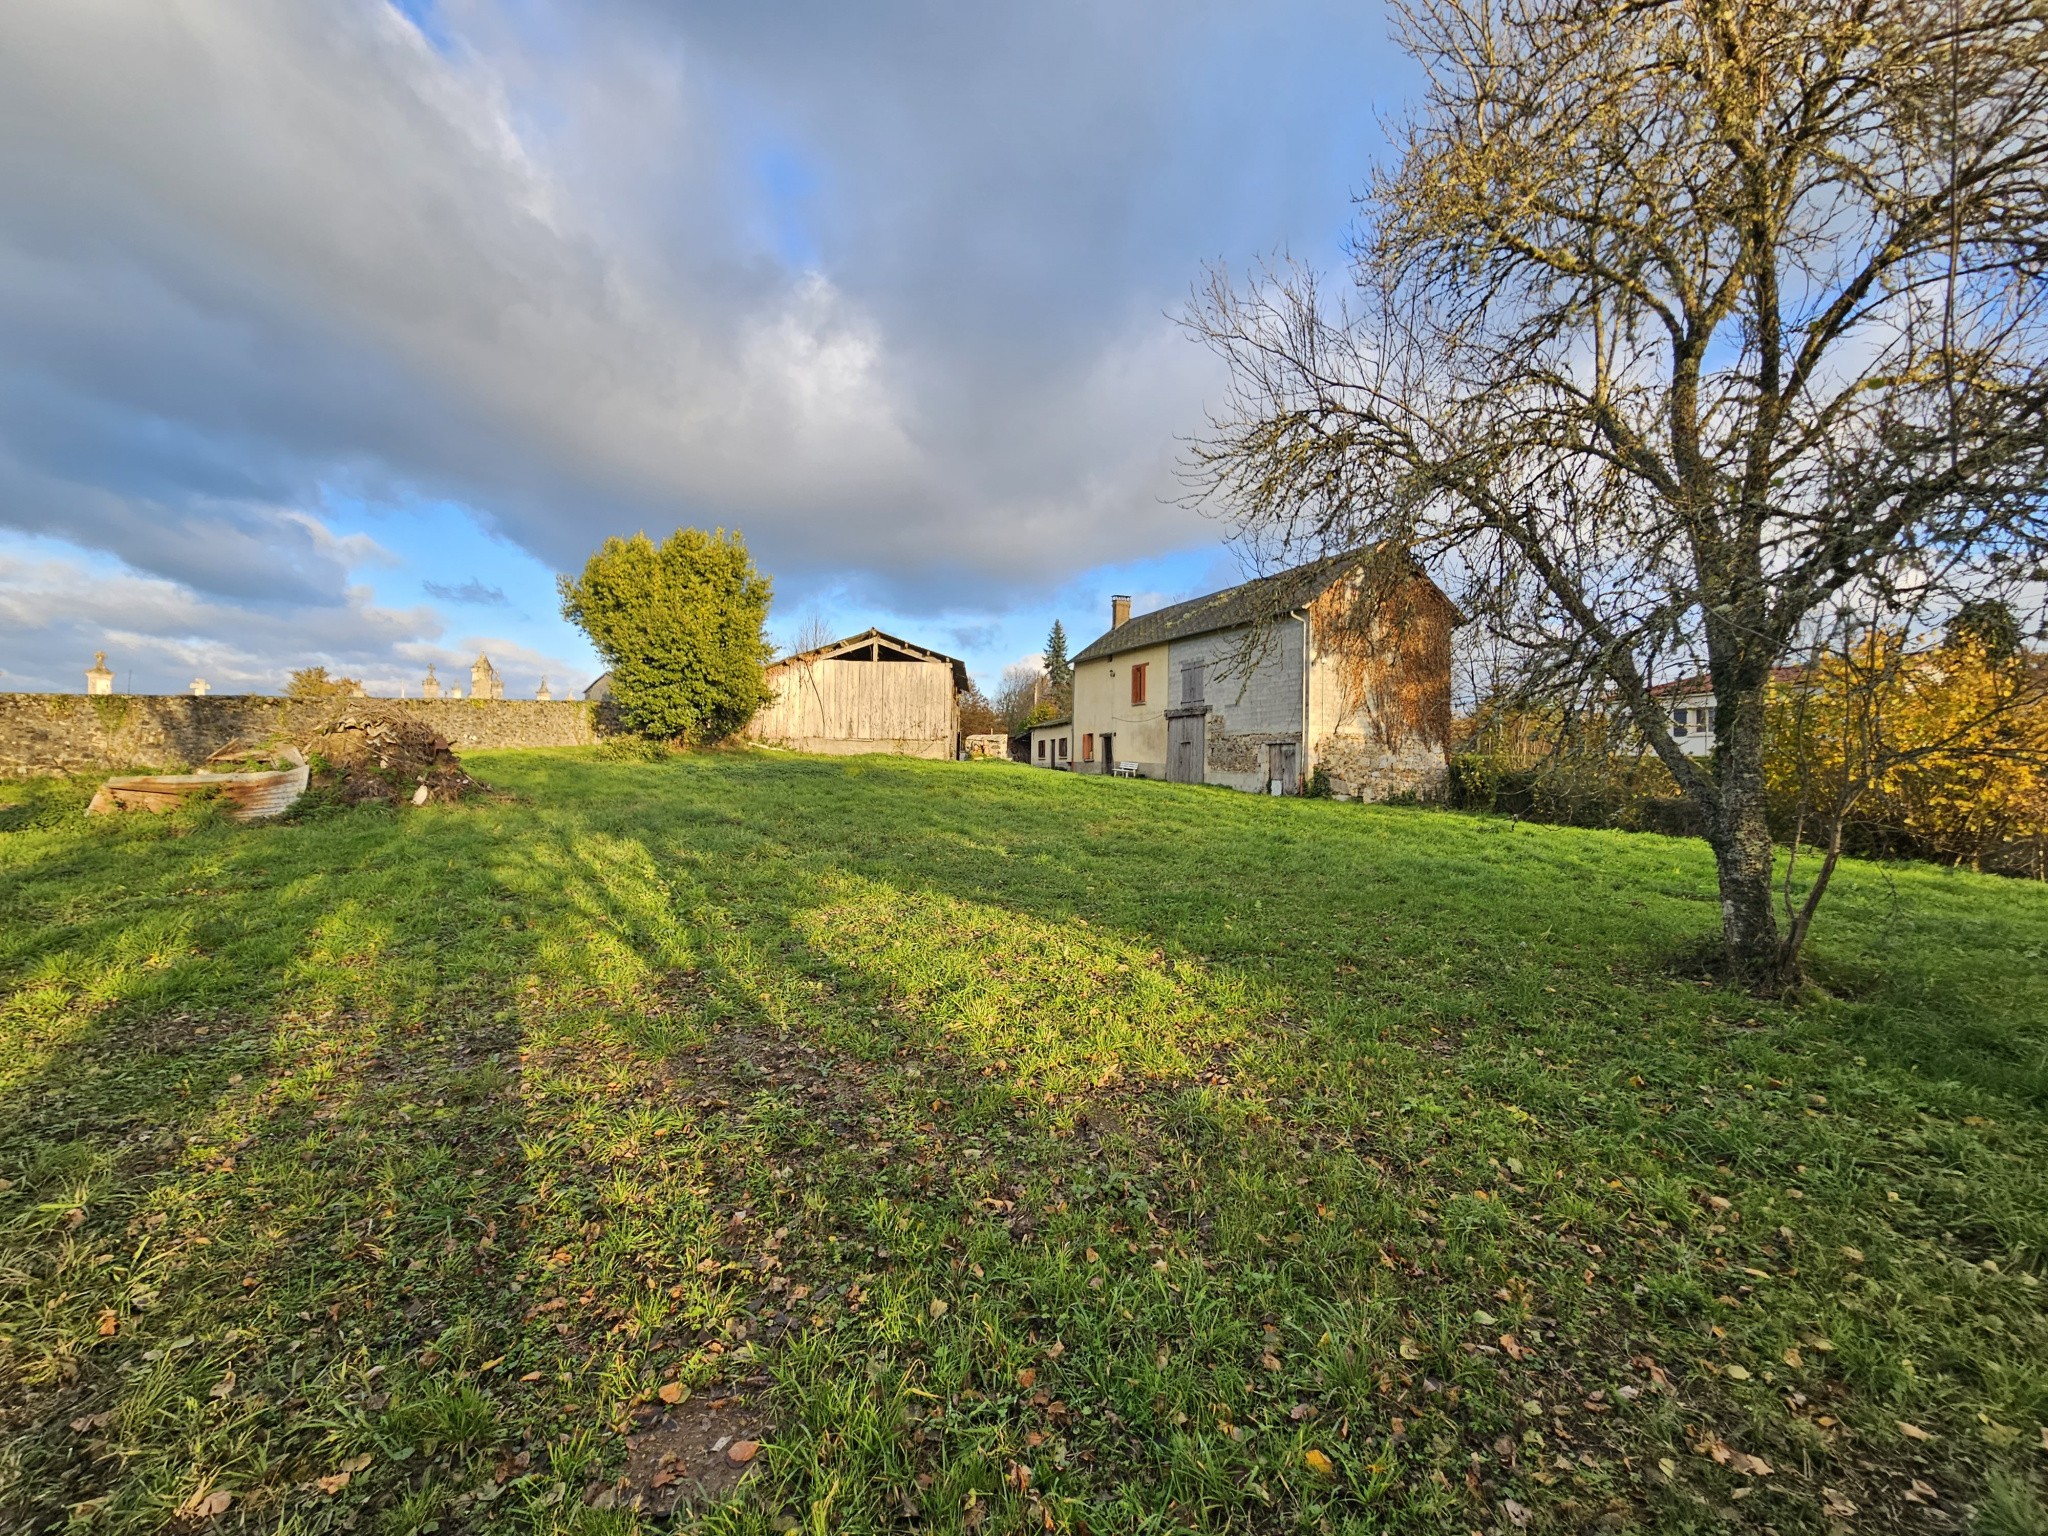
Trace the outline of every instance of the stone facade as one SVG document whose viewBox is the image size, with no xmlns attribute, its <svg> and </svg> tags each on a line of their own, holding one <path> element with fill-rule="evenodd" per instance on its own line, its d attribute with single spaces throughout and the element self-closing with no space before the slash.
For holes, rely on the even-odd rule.
<svg viewBox="0 0 2048 1536">
<path fill-rule="evenodd" d="M 1359 556 L 1338 556 L 1133 618 L 1120 600 L 1112 605 L 1112 628 L 1076 656 L 1074 692 L 1078 758 L 1113 731 L 1116 762 L 1159 777 L 1259 792 L 1291 792 L 1318 769 L 1334 795 L 1370 799 L 1439 793 L 1444 782 L 1450 711 L 1449 635 L 1462 618 L 1420 570 L 1398 568 L 1384 584 L 1368 572 Z M 1151 681 L 1143 721 L 1135 703 L 1123 714 L 1127 675 L 1142 657 Z M 1165 762 L 1139 747 L 1162 741 Z"/>
<path fill-rule="evenodd" d="M 1403 794 L 1431 800 L 1442 795 L 1448 778 L 1445 752 L 1428 738 L 1408 738 L 1390 746 L 1359 735 L 1329 735 L 1316 744 L 1314 762 L 1326 770 L 1338 795 L 1376 801 Z"/>
<path fill-rule="evenodd" d="M 101 772 L 133 768 L 171 769 L 191 766 L 232 741 L 256 744 L 279 732 L 309 732 L 323 717 L 355 707 L 349 700 L 294 701 L 266 696 L 0 694 L 0 777 Z M 425 718 L 459 750 L 586 745 L 600 739 L 589 707 L 581 702 L 376 700 L 376 705 Z"/>
</svg>

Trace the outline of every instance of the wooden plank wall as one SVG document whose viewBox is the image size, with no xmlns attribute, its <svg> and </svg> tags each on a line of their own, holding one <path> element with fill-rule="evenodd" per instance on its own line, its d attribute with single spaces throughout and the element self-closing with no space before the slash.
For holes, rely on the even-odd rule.
<svg viewBox="0 0 2048 1536">
<path fill-rule="evenodd" d="M 770 670 L 769 680 L 779 697 L 754 717 L 745 734 L 759 741 L 815 752 L 892 751 L 913 755 L 946 757 L 952 755 L 958 715 L 949 663 L 826 660 L 788 663 Z"/>
</svg>

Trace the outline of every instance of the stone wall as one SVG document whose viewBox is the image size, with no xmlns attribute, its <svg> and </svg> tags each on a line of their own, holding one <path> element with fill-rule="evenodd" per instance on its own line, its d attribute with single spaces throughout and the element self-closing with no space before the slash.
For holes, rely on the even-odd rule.
<svg viewBox="0 0 2048 1536">
<path fill-rule="evenodd" d="M 428 721 L 460 751 L 502 748 L 584 745 L 599 740 L 589 706 L 581 701 L 337 699 L 301 702 L 266 696 L 241 696 L 0 694 L 0 777 L 101 772 L 131 768 L 169 769 L 193 765 L 232 741 L 259 744 L 278 734 L 307 735 L 325 719 L 354 707 L 396 708 Z"/>
<path fill-rule="evenodd" d="M 1332 792 L 1339 798 L 1358 798 L 1375 802 L 1396 795 L 1413 795 L 1425 799 L 1437 799 L 1446 791 L 1447 765 L 1442 748 L 1424 738 L 1412 737 L 1390 747 L 1375 738 L 1357 734 L 1327 735 L 1316 743 L 1314 762 L 1330 775 Z"/>
</svg>

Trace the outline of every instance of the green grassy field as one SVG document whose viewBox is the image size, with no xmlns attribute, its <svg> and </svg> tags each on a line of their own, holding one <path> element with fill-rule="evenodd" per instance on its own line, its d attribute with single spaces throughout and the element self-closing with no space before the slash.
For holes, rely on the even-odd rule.
<svg viewBox="0 0 2048 1536">
<path fill-rule="evenodd" d="M 1848 866 L 1813 947 L 1828 998 L 1787 1010 L 1713 989 L 1685 967 L 1717 927 L 1709 856 L 1686 842 L 973 765 L 714 754 L 637 765 L 539 751 L 474 757 L 505 801 L 237 827 L 207 813 L 85 822 L 83 785 L 0 786 L 0 1527 L 12 1531 L 991 1531 L 2040 1530 L 2048 1459 L 2048 890 L 1929 868 Z"/>
</svg>

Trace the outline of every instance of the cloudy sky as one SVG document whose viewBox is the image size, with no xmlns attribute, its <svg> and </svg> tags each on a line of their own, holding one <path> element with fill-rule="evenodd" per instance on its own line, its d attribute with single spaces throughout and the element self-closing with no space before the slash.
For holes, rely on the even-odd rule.
<svg viewBox="0 0 2048 1536">
<path fill-rule="evenodd" d="M 1175 460 L 1221 388 L 1215 362 L 1172 323 L 1205 261 L 1340 257 L 1351 203 L 1412 80 L 1376 6 L 1301 0 L 1042 0 L 1008 5 L 640 0 L 6 0 L 0 17 L 0 689 L 77 689 L 96 649 L 130 691 L 276 690 L 291 667 L 321 662 L 391 693 L 488 648 L 516 693 L 587 682 L 595 660 L 558 613 L 553 582 L 609 533 L 738 527 L 778 590 L 771 631 L 785 641 L 814 613 L 839 632 L 878 623 L 962 656 L 990 684 L 1061 616 L 1078 645 L 1102 629 L 1111 591 L 1136 592 L 1141 609 L 1235 579 L 1215 524 L 1176 505 Z"/>
</svg>

